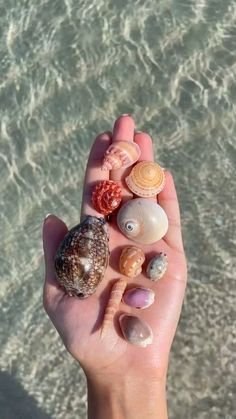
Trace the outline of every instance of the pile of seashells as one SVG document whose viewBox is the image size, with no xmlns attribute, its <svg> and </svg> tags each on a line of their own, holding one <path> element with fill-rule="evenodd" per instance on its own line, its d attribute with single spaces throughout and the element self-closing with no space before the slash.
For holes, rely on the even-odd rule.
<svg viewBox="0 0 236 419">
<path fill-rule="evenodd" d="M 91 202 L 96 211 L 104 217 L 88 216 L 79 224 L 69 231 L 60 245 L 55 258 L 55 270 L 58 281 L 69 295 L 85 298 L 93 294 L 104 277 L 109 259 L 109 238 L 107 224 L 105 217 L 118 209 L 116 216 L 117 225 L 122 233 L 130 240 L 142 245 L 152 244 L 160 240 L 166 234 L 168 227 L 168 220 L 165 212 L 156 201 L 148 198 L 154 197 L 163 190 L 165 183 L 165 175 L 161 166 L 154 162 L 148 161 L 138 161 L 140 157 L 140 148 L 136 143 L 129 141 L 115 141 L 107 150 L 101 163 L 101 170 L 115 170 L 132 166 L 130 173 L 125 179 L 127 186 L 136 197 L 122 204 L 122 191 L 118 181 L 107 180 L 99 181 L 92 192 Z M 140 247 L 129 245 L 123 248 L 120 255 L 119 264 L 120 273 L 125 277 L 117 281 L 112 289 L 105 313 L 100 336 L 105 336 L 121 300 L 136 308 L 147 308 L 154 302 L 154 294 L 152 290 L 141 287 L 129 289 L 124 293 L 127 283 L 127 278 L 136 278 L 142 271 L 142 266 L 145 261 L 145 253 Z M 125 339 L 132 344 L 145 347 L 153 341 L 153 334 L 151 328 L 137 316 L 122 314 L 119 319 L 121 330 Z M 156 281 L 163 276 L 167 268 L 167 255 L 161 252 L 156 254 L 147 264 L 146 275 L 151 281 Z M 144 296 L 145 290 L 149 290 L 149 296 L 141 306 L 137 306 L 138 291 Z"/>
</svg>

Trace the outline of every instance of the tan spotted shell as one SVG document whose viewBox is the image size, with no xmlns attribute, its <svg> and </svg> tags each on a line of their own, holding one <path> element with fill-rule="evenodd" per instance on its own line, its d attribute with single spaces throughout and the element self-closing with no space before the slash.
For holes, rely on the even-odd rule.
<svg viewBox="0 0 236 419">
<path fill-rule="evenodd" d="M 168 259 L 166 254 L 162 252 L 160 252 L 153 257 L 148 264 L 146 271 L 147 275 L 152 281 L 156 281 L 161 278 L 165 273 L 167 269 L 168 265 Z"/>
<path fill-rule="evenodd" d="M 132 141 L 126 141 L 118 140 L 113 142 L 107 150 L 104 156 L 102 166 L 102 170 L 115 170 L 121 168 L 126 168 L 130 166 L 136 162 L 139 158 L 141 153 L 140 149 L 138 145 Z"/>
<path fill-rule="evenodd" d="M 66 234 L 59 247 L 56 253 L 55 260 L 55 269 L 56 277 L 59 283 L 70 296 L 76 296 L 80 298 L 85 298 L 94 293 L 104 276 L 108 264 L 109 256 L 109 240 L 108 236 L 107 225 L 104 219 L 92 216 L 87 216 L 81 223 L 74 227 Z"/>
<path fill-rule="evenodd" d="M 163 170 L 160 165 L 154 162 L 143 161 L 136 164 L 133 168 L 130 174 L 125 178 L 128 188 L 135 194 L 141 197 L 153 197 L 157 195 L 164 188 L 165 180 L 165 175 Z"/>
<path fill-rule="evenodd" d="M 119 265 L 120 271 L 122 274 L 132 278 L 138 276 L 142 271 L 142 266 L 145 260 L 145 255 L 142 249 L 138 248 L 134 246 L 126 246 L 122 251 L 121 255 L 120 256 Z"/>
</svg>

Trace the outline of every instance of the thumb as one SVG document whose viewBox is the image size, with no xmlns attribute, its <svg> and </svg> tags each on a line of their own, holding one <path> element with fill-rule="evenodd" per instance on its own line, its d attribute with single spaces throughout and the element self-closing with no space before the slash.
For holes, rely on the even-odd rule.
<svg viewBox="0 0 236 419">
<path fill-rule="evenodd" d="M 61 242 L 68 231 L 67 227 L 64 222 L 54 215 L 50 213 L 45 219 L 43 225 L 43 229 L 42 233 L 43 237 L 43 244 L 45 264 L 45 269 L 44 298 L 44 306 L 47 311 L 53 308 L 54 303 L 61 297 L 64 295 L 64 291 L 57 281 L 55 273 L 54 264 L 54 260 L 56 252 Z"/>
</svg>

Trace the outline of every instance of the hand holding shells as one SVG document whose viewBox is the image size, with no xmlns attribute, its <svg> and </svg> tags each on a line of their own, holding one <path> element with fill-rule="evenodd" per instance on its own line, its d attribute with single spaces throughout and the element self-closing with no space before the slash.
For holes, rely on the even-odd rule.
<svg viewBox="0 0 236 419">
<path fill-rule="evenodd" d="M 136 188 L 130 200 L 118 202 L 130 191 L 128 178 L 135 167 L 140 161 L 153 162 L 152 142 L 146 133 L 135 134 L 133 118 L 124 115 L 115 122 L 112 136 L 108 133 L 99 134 L 93 146 L 87 166 L 81 210 L 81 218 L 71 222 L 75 227 L 68 231 L 66 225 L 55 216 L 50 216 L 46 219 L 43 230 L 46 271 L 46 278 L 44 290 L 44 304 L 67 348 L 74 357 L 81 361 L 86 372 L 106 368 L 108 374 L 124 373 L 128 369 L 135 375 L 137 371 L 151 370 L 155 364 L 155 357 L 158 356 L 159 364 L 164 367 L 177 324 L 184 293 L 186 277 L 186 266 L 181 235 L 178 203 L 172 176 L 165 171 L 165 187 L 155 196 L 139 196 Z M 138 146 L 138 151 L 128 167 L 124 159 L 120 165 L 102 167 L 107 151 L 117 141 L 130 141 Z M 135 270 L 130 276 L 122 273 L 119 265 L 122 252 L 126 247 L 135 247 L 142 251 L 146 260 L 138 265 L 132 258 L 131 268 Z M 164 252 L 169 260 L 163 276 L 156 281 L 151 278 L 151 271 L 160 268 L 160 261 L 150 263 L 154 257 Z M 106 323 L 102 340 L 100 334 L 106 311 Z M 92 201 L 92 194 L 96 189 L 96 193 Z M 143 351 L 149 355 L 143 357 Z M 123 268 L 129 266 L 124 263 Z"/>
</svg>

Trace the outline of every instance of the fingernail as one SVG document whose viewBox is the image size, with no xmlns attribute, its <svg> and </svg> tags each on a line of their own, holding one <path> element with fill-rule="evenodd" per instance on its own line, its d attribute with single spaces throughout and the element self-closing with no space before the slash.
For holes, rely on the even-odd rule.
<svg viewBox="0 0 236 419">
<path fill-rule="evenodd" d="M 142 133 L 144 132 L 142 131 L 135 131 L 135 134 Z"/>
<path fill-rule="evenodd" d="M 128 113 L 127 114 L 123 114 L 120 116 L 130 116 L 132 115 Z"/>
<path fill-rule="evenodd" d="M 128 305 L 136 308 L 143 309 L 149 307 L 154 302 L 155 294 L 152 290 L 147 288 L 141 287 L 136 287 L 138 288 L 133 288 L 126 291 L 123 296 L 123 301 Z"/>
</svg>

